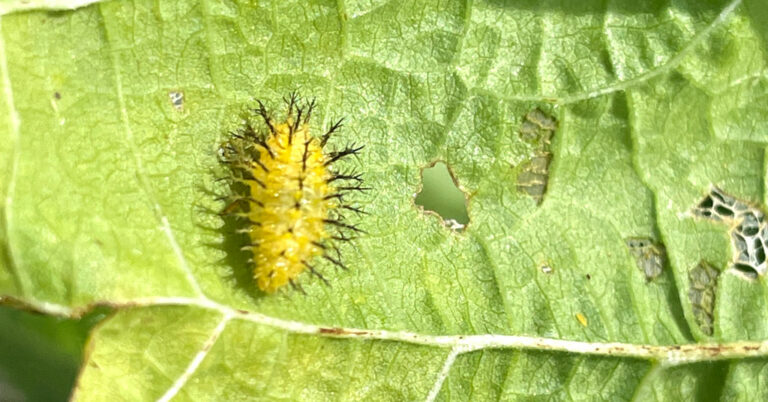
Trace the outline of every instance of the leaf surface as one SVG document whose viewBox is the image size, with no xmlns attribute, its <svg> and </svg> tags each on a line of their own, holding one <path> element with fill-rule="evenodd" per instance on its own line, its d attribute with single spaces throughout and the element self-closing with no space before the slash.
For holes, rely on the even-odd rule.
<svg viewBox="0 0 768 402">
<path fill-rule="evenodd" d="M 3 196 L 0 272 L 0 294 L 48 314 L 76 315 L 99 303 L 117 307 L 116 314 L 95 329 L 74 397 L 81 400 L 124 399 L 444 400 L 541 398 L 572 399 L 768 398 L 768 291 L 765 278 L 749 281 L 728 270 L 732 255 L 728 225 L 696 217 L 690 212 L 714 185 L 757 208 L 765 205 L 765 171 L 768 7 L 758 0 L 653 2 L 474 1 L 238 2 L 136 0 L 93 4 L 73 11 L 34 10 L 3 15 L 0 23 L 0 186 Z M 341 116 L 348 121 L 336 145 L 349 141 L 367 146 L 354 162 L 374 191 L 358 199 L 371 215 L 358 219 L 368 234 L 342 249 L 349 273 L 322 266 L 330 288 L 306 274 L 300 280 L 307 294 L 290 291 L 266 297 L 255 290 L 243 255 L 220 217 L 205 210 L 220 210 L 217 151 L 226 131 L 238 127 L 241 112 L 258 97 L 274 107 L 294 88 L 320 102 L 314 125 L 319 131 Z M 420 187 L 420 169 L 439 159 L 447 163 L 469 198 L 469 226 L 462 232 L 451 231 L 437 217 L 415 208 L 413 197 Z M 547 189 L 541 205 L 516 187 L 525 163 L 543 151 L 521 137 L 525 116 L 537 108 L 559 121 L 551 141 Z M 715 294 L 712 337 L 700 328 L 689 297 L 689 273 L 703 259 L 720 271 Z M 668 262 L 658 277 L 648 281 L 625 243 L 635 237 L 654 239 L 665 247 Z M 6 1 L 3 10 L 19 11 L 23 2 Z"/>
</svg>

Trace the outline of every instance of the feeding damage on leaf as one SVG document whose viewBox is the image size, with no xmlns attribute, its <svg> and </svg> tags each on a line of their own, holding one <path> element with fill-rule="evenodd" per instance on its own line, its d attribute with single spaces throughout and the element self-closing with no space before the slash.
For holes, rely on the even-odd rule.
<svg viewBox="0 0 768 402">
<path fill-rule="evenodd" d="M 719 271 L 706 262 L 702 260 L 696 267 L 689 272 L 689 287 L 688 296 L 692 306 L 692 311 L 696 322 L 702 332 L 710 337 L 714 332 L 714 318 L 715 296 Z"/>
<path fill-rule="evenodd" d="M 341 261 L 340 252 L 335 243 L 350 241 L 363 230 L 345 221 L 344 211 L 362 215 L 362 210 L 347 201 L 346 197 L 351 193 L 364 191 L 361 174 L 334 169 L 344 158 L 358 153 L 364 147 L 353 144 L 339 150 L 328 150 L 328 140 L 342 127 L 342 120 L 337 121 L 321 136 L 312 135 L 309 122 L 316 104 L 314 100 L 302 104 L 295 93 L 284 100 L 288 107 L 286 119 L 280 121 L 274 119 L 260 101 L 241 129 L 231 133 L 228 141 L 222 146 L 221 159 L 230 169 L 231 174 L 228 178 L 232 193 L 225 198 L 230 202 L 222 213 L 241 218 L 245 225 L 240 231 L 247 234 L 251 242 L 242 248 L 252 253 L 251 262 L 255 281 L 262 291 L 272 293 L 288 283 L 301 290 L 295 278 L 306 269 L 327 284 L 326 278 L 316 269 L 315 260 L 319 257 L 342 269 L 348 269 Z M 262 119 L 266 130 L 256 129 L 252 118 Z"/>
<path fill-rule="evenodd" d="M 448 165 L 442 162 L 436 162 L 421 170 L 422 184 L 421 190 L 414 196 L 414 202 L 424 213 L 438 215 L 445 226 L 455 231 L 463 231 L 469 222 L 467 207 L 467 195 L 458 187 L 458 181 Z"/>
<path fill-rule="evenodd" d="M 552 158 L 551 147 L 552 138 L 557 127 L 557 120 L 537 108 L 527 113 L 520 130 L 520 136 L 526 142 L 534 146 L 534 151 L 532 157 L 521 164 L 517 176 L 517 188 L 518 192 L 526 194 L 535 200 L 536 204 L 540 205 L 546 193 L 549 175 L 549 166 Z"/>
<path fill-rule="evenodd" d="M 171 103 L 173 107 L 176 111 L 183 111 L 184 107 L 184 93 L 180 91 L 170 91 L 168 94 Z"/>
<path fill-rule="evenodd" d="M 717 187 L 712 186 L 708 194 L 692 209 L 695 215 L 708 219 L 729 224 L 733 259 L 731 263 L 732 272 L 737 273 L 743 278 L 754 279 L 767 273 L 768 267 L 766 260 L 766 249 L 768 249 L 768 225 L 765 221 L 765 216 L 761 209 L 727 194 Z"/>
<path fill-rule="evenodd" d="M 626 239 L 625 242 L 630 253 L 634 258 L 640 271 L 644 274 L 646 281 L 650 282 L 661 274 L 665 265 L 666 255 L 664 246 L 653 242 L 650 238 L 633 237 Z"/>
</svg>

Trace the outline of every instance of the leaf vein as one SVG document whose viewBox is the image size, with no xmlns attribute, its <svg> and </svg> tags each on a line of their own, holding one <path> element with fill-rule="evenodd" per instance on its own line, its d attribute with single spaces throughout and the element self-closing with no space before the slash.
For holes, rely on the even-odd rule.
<svg viewBox="0 0 768 402">
<path fill-rule="evenodd" d="M 424 401 L 431 402 L 435 401 L 440 391 L 445 380 L 448 376 L 453 365 L 458 355 L 462 353 L 462 348 L 457 346 L 453 348 L 447 356 L 441 370 L 438 374 L 435 382 L 432 388 Z"/>
<path fill-rule="evenodd" d="M 232 314 L 224 314 L 223 318 L 211 333 L 208 339 L 203 344 L 201 348 L 184 371 L 158 401 L 159 402 L 167 402 L 177 395 L 183 387 L 199 367 L 202 362 L 208 354 L 225 328 L 227 324 L 232 318 Z"/>
<path fill-rule="evenodd" d="M 489 333 L 485 334 L 464 334 L 438 335 L 404 331 L 326 326 L 282 319 L 256 312 L 236 309 L 208 299 L 183 297 L 136 298 L 122 303 L 99 303 L 116 309 L 123 308 L 174 306 L 186 306 L 216 311 L 225 316 L 286 331 L 290 333 L 344 339 L 396 342 L 442 348 L 461 348 L 461 353 L 490 349 L 535 350 L 612 357 L 623 357 L 655 361 L 667 366 L 681 365 L 695 362 L 747 358 L 768 357 L 768 340 L 758 341 L 735 341 L 720 343 L 696 343 L 665 345 L 623 343 L 617 342 L 588 342 L 563 339 Z M 25 303 L 28 308 L 44 313 L 80 317 L 85 311 L 51 303 L 31 303 Z M 0 304 L 11 297 L 0 298 Z"/>
</svg>

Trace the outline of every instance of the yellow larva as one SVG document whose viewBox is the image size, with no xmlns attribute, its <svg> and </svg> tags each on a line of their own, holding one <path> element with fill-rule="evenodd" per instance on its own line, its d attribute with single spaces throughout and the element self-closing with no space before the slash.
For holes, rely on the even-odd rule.
<svg viewBox="0 0 768 402">
<path fill-rule="evenodd" d="M 272 119 L 261 102 L 253 112 L 262 118 L 267 130 L 261 134 L 249 120 L 243 129 L 234 134 L 224 148 L 224 162 L 229 164 L 233 172 L 233 188 L 237 189 L 232 202 L 242 210 L 234 215 L 247 219 L 247 227 L 243 230 L 250 237 L 250 244 L 243 247 L 252 252 L 253 276 L 259 288 L 270 294 L 288 283 L 296 287 L 295 277 L 307 269 L 327 283 L 325 279 L 315 268 L 313 260 L 319 256 L 342 268 L 346 268 L 340 260 L 338 250 L 333 244 L 333 240 L 350 240 L 349 232 L 361 232 L 356 226 L 342 222 L 341 209 L 363 212 L 357 208 L 345 203 L 344 196 L 351 191 L 362 191 L 360 174 L 333 172 L 331 165 L 345 156 L 357 153 L 362 147 L 351 146 L 338 151 L 327 152 L 324 148 L 331 135 L 341 127 L 341 119 L 320 137 L 312 135 L 309 123 L 315 101 L 299 106 L 295 93 L 285 102 L 289 105 L 287 117 L 281 123 Z"/>
</svg>

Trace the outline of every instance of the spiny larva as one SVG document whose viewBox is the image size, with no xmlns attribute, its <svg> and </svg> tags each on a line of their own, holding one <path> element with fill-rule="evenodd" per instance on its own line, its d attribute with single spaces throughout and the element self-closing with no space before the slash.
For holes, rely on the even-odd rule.
<svg viewBox="0 0 768 402">
<path fill-rule="evenodd" d="M 310 121 L 315 105 L 314 100 L 302 104 L 295 93 L 283 101 L 287 104 L 287 115 L 283 121 L 274 120 L 260 100 L 238 132 L 231 132 L 229 140 L 222 146 L 222 162 L 230 167 L 232 193 L 228 198 L 230 203 L 223 212 L 244 219 L 245 227 L 240 231 L 248 234 L 251 243 L 242 248 L 250 251 L 254 279 L 262 291 L 272 293 L 287 284 L 300 289 L 295 278 L 306 269 L 328 284 L 328 282 L 316 268 L 315 260 L 321 258 L 345 270 L 335 241 L 351 241 L 355 235 L 363 232 L 357 226 L 345 222 L 343 210 L 361 214 L 362 210 L 346 201 L 349 193 L 368 190 L 362 186 L 362 174 L 338 171 L 334 166 L 345 157 L 358 153 L 364 147 L 353 144 L 338 150 L 328 150 L 327 141 L 341 128 L 343 119 L 337 121 L 324 134 L 317 136 L 312 133 Z M 258 129 L 254 117 L 263 120 L 264 128 Z"/>
</svg>

